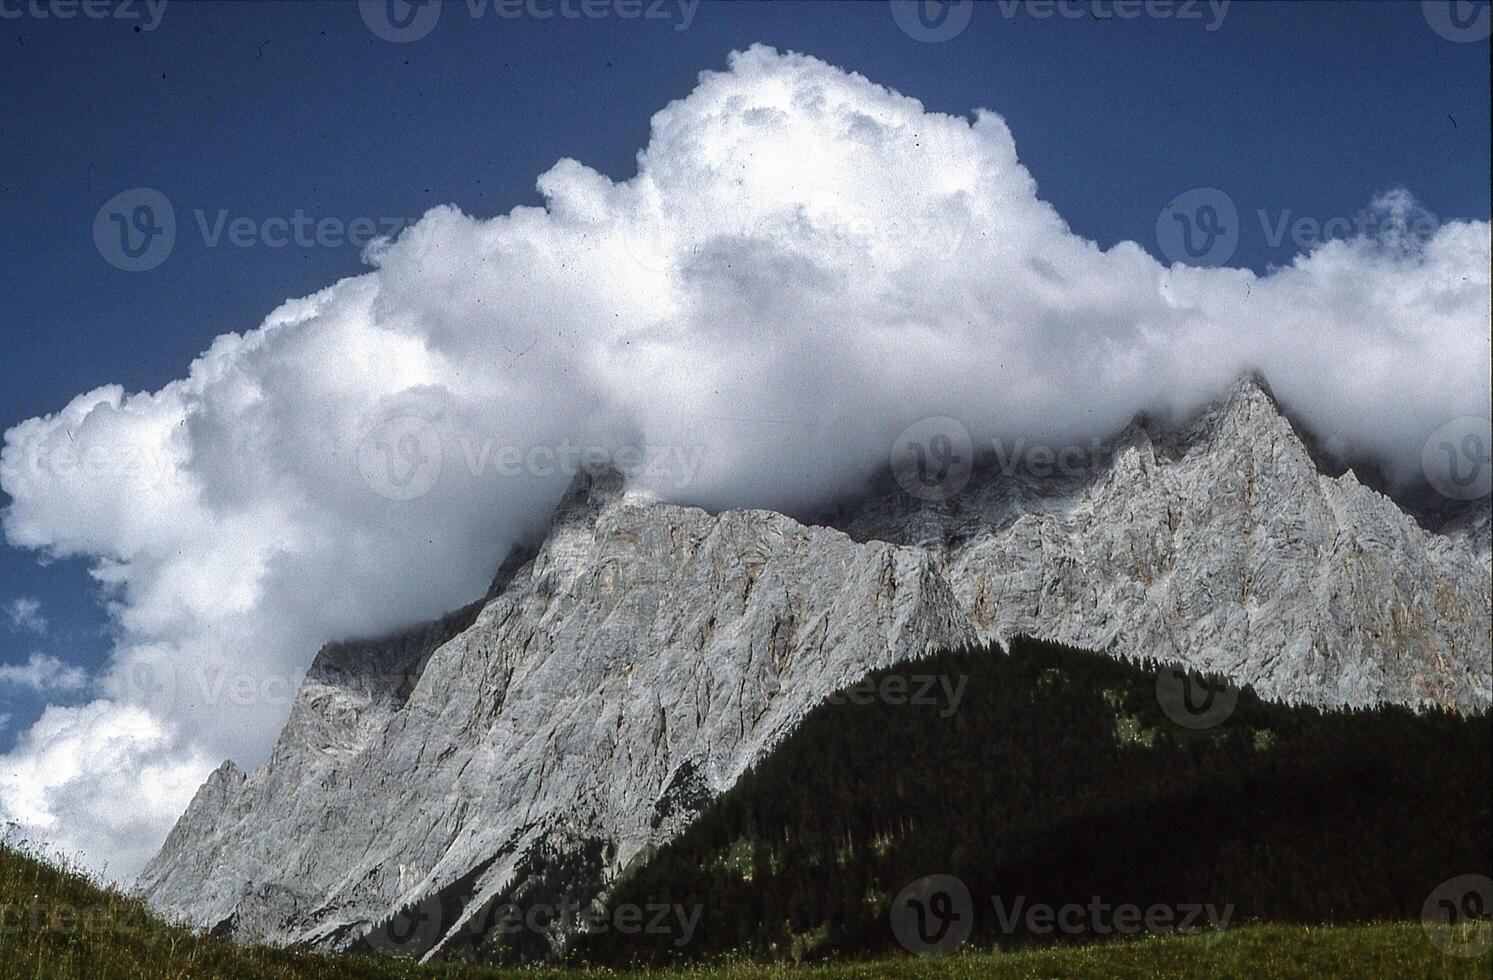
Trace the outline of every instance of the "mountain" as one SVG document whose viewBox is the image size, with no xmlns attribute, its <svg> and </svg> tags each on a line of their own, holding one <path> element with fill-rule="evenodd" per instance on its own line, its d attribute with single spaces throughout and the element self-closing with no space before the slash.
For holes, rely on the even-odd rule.
<svg viewBox="0 0 1493 980">
<path fill-rule="evenodd" d="M 576 482 L 536 552 L 510 555 L 485 599 L 436 623 L 377 642 L 329 645 L 316 657 L 269 761 L 249 775 L 227 762 L 205 783 L 137 884 L 156 909 L 243 939 L 341 949 L 369 942 L 435 956 L 470 945 L 490 903 L 526 884 L 586 900 L 641 863 L 779 744 L 824 698 L 878 669 L 943 650 L 1027 634 L 1122 655 L 1175 661 L 1221 674 L 1272 699 L 1323 705 L 1393 703 L 1479 710 L 1490 703 L 1488 520 L 1472 515 L 1436 534 L 1350 474 L 1326 476 L 1260 380 L 1246 377 L 1220 402 L 1173 429 L 1134 422 L 1085 471 L 1054 477 L 982 462 L 964 493 L 932 503 L 884 488 L 814 526 L 769 511 L 706 512 L 637 495 L 615 473 Z M 406 912 L 412 934 L 385 927 Z"/>
<path fill-rule="evenodd" d="M 318 655 L 268 763 L 249 776 L 227 763 L 208 780 L 139 881 L 157 909 L 249 939 L 345 946 L 370 922 L 429 897 L 472 910 L 504 887 L 533 849 L 585 852 L 593 841 L 605 843 L 605 867 L 568 886 L 581 893 L 686 822 L 696 800 L 730 785 L 820 700 L 876 667 L 977 638 L 931 555 L 922 549 L 867 542 L 761 510 L 710 514 L 628 495 L 615 475 L 578 485 L 558 509 L 548 538 L 462 631 L 446 639 L 439 628 L 355 650 L 331 646 Z M 443 939 L 455 940 L 463 918 L 455 911 Z"/>
<path fill-rule="evenodd" d="M 1103 464 L 1056 480 L 1018 472 L 973 482 L 967 491 L 941 504 L 889 493 L 857 507 L 841 524 L 854 537 L 923 546 L 940 557 L 939 566 L 984 639 L 1034 635 L 1089 649 L 1111 649 L 1180 663 L 1251 686 L 1268 699 L 1363 707 L 1385 701 L 1475 709 L 1490 701 L 1489 501 L 1485 498 L 1437 533 L 1428 533 L 1388 497 L 1360 483 L 1351 470 L 1337 478 L 1325 474 L 1259 377 L 1240 378 L 1227 397 L 1171 431 L 1135 423 L 1094 454 Z"/>
</svg>

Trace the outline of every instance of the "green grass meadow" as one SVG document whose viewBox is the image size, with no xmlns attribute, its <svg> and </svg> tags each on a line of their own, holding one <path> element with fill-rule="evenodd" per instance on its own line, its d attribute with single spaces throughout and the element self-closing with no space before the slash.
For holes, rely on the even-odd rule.
<svg viewBox="0 0 1493 980">
<path fill-rule="evenodd" d="M 0 977 L 31 980 L 184 980 L 188 978 L 272 978 L 276 980 L 497 980 L 572 980 L 583 977 L 630 977 L 816 980 L 867 978 L 1090 978 L 1108 980 L 1173 977 L 1196 978 L 1485 978 L 1493 976 L 1493 954 L 1462 958 L 1440 951 L 1419 922 L 1328 928 L 1252 924 L 1216 934 L 1171 935 L 1085 946 L 1064 946 L 1009 952 L 967 950 L 939 960 L 903 957 L 815 966 L 788 966 L 741 962 L 641 973 L 578 969 L 497 970 L 456 964 L 420 966 L 406 960 L 324 956 L 300 952 L 240 946 L 160 922 L 138 899 L 22 850 L 0 844 Z M 1493 924 L 1484 921 L 1456 938 L 1486 939 Z"/>
</svg>

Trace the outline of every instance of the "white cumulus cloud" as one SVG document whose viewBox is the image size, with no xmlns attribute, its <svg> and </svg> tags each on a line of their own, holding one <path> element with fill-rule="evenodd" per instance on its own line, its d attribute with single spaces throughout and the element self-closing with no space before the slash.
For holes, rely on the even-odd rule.
<svg viewBox="0 0 1493 980">
<path fill-rule="evenodd" d="M 32 598 L 21 597 L 14 600 L 5 608 L 5 612 L 13 628 L 42 635 L 47 632 L 48 622 L 41 612 L 40 602 Z"/>
<path fill-rule="evenodd" d="M 25 665 L 0 664 L 0 688 L 10 685 L 21 686 L 39 694 L 72 692 L 82 690 L 87 686 L 89 678 L 86 672 L 80 668 L 67 665 L 55 657 L 33 652 Z"/>
<path fill-rule="evenodd" d="M 635 176 L 617 182 L 569 158 L 538 178 L 545 204 L 483 219 L 443 206 L 367 256 L 371 271 L 282 305 L 254 332 L 219 337 L 179 380 L 148 394 L 105 386 L 5 433 L 0 485 L 12 498 L 3 527 L 12 544 L 89 560 L 111 603 L 120 639 L 94 704 L 49 710 L 0 762 L 0 814 L 78 848 L 86 859 L 127 877 L 158 844 L 199 781 L 225 755 L 248 767 L 263 759 L 311 655 L 328 639 L 372 634 L 451 609 L 481 594 L 510 543 L 538 532 L 568 479 L 559 462 L 575 449 L 637 447 L 641 482 L 658 494 L 711 506 L 751 505 L 799 510 L 852 488 L 882 464 L 901 429 L 924 416 L 957 416 L 976 438 L 1077 439 L 1111 434 L 1138 411 L 1177 412 L 1216 396 L 1242 370 L 1259 368 L 1302 419 L 1400 476 L 1413 476 L 1425 437 L 1451 417 L 1486 414 L 1489 397 L 1489 224 L 1449 221 L 1423 242 L 1384 234 L 1329 242 L 1262 278 L 1247 270 L 1167 267 L 1131 241 L 1105 250 L 1075 234 L 1039 194 L 1004 121 L 992 111 L 950 117 L 813 58 L 753 47 L 656 115 Z M 1391 194 L 1377 206 L 1391 217 L 1407 198 Z M 138 816 L 123 820 L 119 799 L 138 802 Z"/>
<path fill-rule="evenodd" d="M 102 700 L 78 707 L 50 706 L 22 736 L 12 753 L 0 760 L 0 799 L 4 800 L 4 820 L 15 823 L 20 835 L 46 844 L 48 850 L 78 860 L 102 874 L 129 878 L 158 848 L 162 832 L 186 806 L 197 785 L 213 767 L 198 749 L 175 740 L 166 725 L 143 708 Z"/>
</svg>

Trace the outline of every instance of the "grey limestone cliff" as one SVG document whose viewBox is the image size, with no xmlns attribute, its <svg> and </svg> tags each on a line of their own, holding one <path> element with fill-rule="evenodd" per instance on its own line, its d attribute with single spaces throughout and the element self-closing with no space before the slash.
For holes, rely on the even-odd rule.
<svg viewBox="0 0 1493 980">
<path fill-rule="evenodd" d="M 1410 703 L 1484 709 L 1490 701 L 1490 574 L 1486 502 L 1434 534 L 1350 474 L 1325 476 L 1262 384 L 1246 378 L 1220 403 L 1171 430 L 1134 423 L 1112 442 L 1099 465 L 1060 477 L 981 469 L 965 492 L 935 504 L 894 492 L 870 495 L 831 526 L 810 526 L 768 511 L 706 512 L 633 495 L 612 475 L 571 490 L 538 552 L 511 555 L 486 599 L 441 621 L 384 641 L 328 646 L 312 665 L 272 757 L 249 775 L 226 762 L 201 789 L 138 884 L 157 909 L 244 939 L 345 949 L 402 909 L 424 908 L 410 951 L 432 956 L 464 943 L 490 901 L 522 886 L 539 855 L 586 854 L 585 871 L 558 885 L 583 902 L 687 823 L 703 800 L 728 788 L 825 696 L 870 671 L 941 647 L 1026 633 L 1120 654 L 1186 662 L 1252 685 L 1264 696 L 1326 704 Z"/>
<path fill-rule="evenodd" d="M 1171 431 L 1134 423 L 1097 455 L 1103 464 L 1056 478 L 1016 471 L 973 481 L 967 491 L 945 502 L 927 503 L 900 493 L 871 498 L 842 523 L 856 539 L 918 544 L 941 556 L 941 568 L 984 638 L 997 640 L 1024 633 L 1094 649 L 1180 662 L 1253 686 L 1264 697 L 1329 705 L 1434 704 L 1466 709 L 1488 706 L 1490 698 L 1490 598 L 1488 501 L 1484 500 L 1438 534 L 1427 532 L 1389 498 L 1360 483 L 1353 473 L 1325 476 L 1261 380 L 1242 378 L 1226 398 Z"/>
<path fill-rule="evenodd" d="M 877 667 L 977 637 L 929 552 L 880 542 L 860 543 L 833 529 L 806 527 L 774 512 L 746 511 L 717 515 L 631 496 L 609 476 L 596 486 L 579 486 L 560 507 L 546 542 L 456 634 L 444 640 L 439 629 L 360 648 L 330 647 L 317 657 L 269 762 L 249 776 L 225 766 L 204 786 L 138 884 L 158 909 L 245 938 L 278 943 L 305 941 L 340 949 L 393 911 L 435 899 L 440 926 L 421 946 L 456 940 L 487 900 L 514 885 L 514 872 L 534 849 L 603 844 L 603 880 L 689 817 L 675 797 L 699 797 L 728 787 L 822 698 Z M 600 881 L 570 883 L 587 900 Z"/>
</svg>

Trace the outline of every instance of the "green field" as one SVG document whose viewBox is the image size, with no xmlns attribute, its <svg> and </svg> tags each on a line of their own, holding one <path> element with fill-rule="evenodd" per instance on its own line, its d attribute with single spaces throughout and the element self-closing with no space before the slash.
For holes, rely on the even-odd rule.
<svg viewBox="0 0 1493 980">
<path fill-rule="evenodd" d="M 1418 922 L 1353 927 L 1248 926 L 1213 935 L 1170 936 L 1084 947 L 1069 946 L 1011 953 L 967 951 L 936 961 L 905 957 L 813 967 L 769 966 L 743 963 L 636 974 L 581 970 L 494 970 L 454 965 L 420 967 L 403 960 L 330 957 L 238 946 L 160 923 L 136 899 L 7 846 L 0 844 L 0 977 L 46 980 L 172 980 L 179 978 L 264 978 L 480 980 L 642 976 L 692 978 L 966 978 L 1117 978 L 1202 977 L 1269 978 L 1370 977 L 1487 978 L 1493 969 L 1490 953 L 1471 960 L 1447 955 L 1434 946 Z"/>
</svg>

